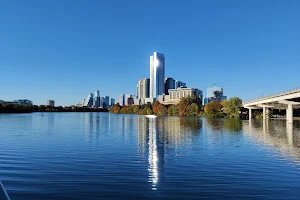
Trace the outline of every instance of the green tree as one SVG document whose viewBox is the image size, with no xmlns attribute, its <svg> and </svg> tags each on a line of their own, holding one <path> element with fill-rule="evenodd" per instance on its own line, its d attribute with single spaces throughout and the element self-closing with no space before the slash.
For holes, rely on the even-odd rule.
<svg viewBox="0 0 300 200">
<path fill-rule="evenodd" d="M 231 98 L 227 101 L 226 99 L 223 103 L 222 101 L 223 111 L 228 117 L 233 118 L 239 118 L 239 110 L 242 106 L 242 101 L 241 99 L 237 97 L 232 97 L 234 98 Z"/>
<path fill-rule="evenodd" d="M 126 113 L 127 111 L 127 106 L 125 106 L 121 108 L 120 113 L 123 114 L 128 114 Z"/>
<path fill-rule="evenodd" d="M 158 101 L 155 101 L 153 105 L 153 110 L 154 114 L 157 114 L 159 111 L 159 106 L 162 104 Z"/>
<path fill-rule="evenodd" d="M 138 105 L 133 105 L 133 113 L 135 114 L 139 114 L 139 112 L 140 110 Z"/>
<path fill-rule="evenodd" d="M 192 110 L 192 106 L 190 105 L 189 104 L 186 108 L 184 115 L 185 116 L 190 117 L 194 116 L 194 114 Z"/>
<path fill-rule="evenodd" d="M 199 107 L 196 103 L 192 103 L 191 106 L 191 111 L 195 117 L 199 112 Z"/>
<path fill-rule="evenodd" d="M 146 108 L 146 113 L 147 115 L 151 115 L 154 114 L 151 108 Z"/>
<path fill-rule="evenodd" d="M 139 111 L 139 114 L 143 115 L 147 115 L 147 108 L 145 107 Z"/>
<path fill-rule="evenodd" d="M 133 114 L 134 113 L 133 110 L 133 106 L 128 106 L 126 110 L 126 114 Z"/>
<path fill-rule="evenodd" d="M 222 107 L 221 103 L 219 102 L 221 101 L 214 100 L 210 102 L 204 107 L 204 111 L 206 115 L 207 113 L 207 116 L 213 117 L 217 117 L 220 116 L 221 111 Z"/>
<path fill-rule="evenodd" d="M 155 113 L 159 116 L 163 116 L 167 114 L 167 109 L 164 105 L 160 104 L 159 104 L 157 108 L 157 113 Z"/>
<path fill-rule="evenodd" d="M 118 103 L 114 105 L 111 110 L 112 113 L 119 114 L 121 109 L 121 105 L 120 107 L 119 103 Z"/>
<path fill-rule="evenodd" d="M 168 115 L 177 116 L 178 114 L 178 108 L 174 105 L 172 105 L 168 108 L 167 113 L 168 111 Z"/>
<path fill-rule="evenodd" d="M 186 111 L 186 109 L 188 105 L 188 103 L 185 98 L 181 98 L 179 103 L 177 104 L 178 112 L 179 116 L 184 116 Z"/>
</svg>

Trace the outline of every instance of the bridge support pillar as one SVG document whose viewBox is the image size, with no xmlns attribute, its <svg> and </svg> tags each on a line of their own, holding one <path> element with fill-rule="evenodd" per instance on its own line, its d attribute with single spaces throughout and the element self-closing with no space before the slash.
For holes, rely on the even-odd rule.
<svg viewBox="0 0 300 200">
<path fill-rule="evenodd" d="M 296 102 L 284 100 L 283 101 L 279 101 L 279 103 L 284 104 L 286 104 L 288 106 L 286 111 L 286 115 L 287 123 L 293 123 L 293 105 L 300 105 L 300 102 Z"/>
<path fill-rule="evenodd" d="M 253 119 L 252 118 L 252 108 L 249 108 L 249 120 Z"/>
<path fill-rule="evenodd" d="M 293 123 L 293 105 L 292 104 L 288 104 L 287 113 L 287 119 L 288 123 Z"/>
<path fill-rule="evenodd" d="M 269 115 L 269 108 L 267 107 L 263 107 L 263 119 L 268 119 L 269 118 L 268 113 Z"/>
<path fill-rule="evenodd" d="M 252 118 L 252 110 L 254 109 L 258 109 L 255 107 L 244 107 L 248 109 L 249 119 L 250 121 Z"/>
</svg>

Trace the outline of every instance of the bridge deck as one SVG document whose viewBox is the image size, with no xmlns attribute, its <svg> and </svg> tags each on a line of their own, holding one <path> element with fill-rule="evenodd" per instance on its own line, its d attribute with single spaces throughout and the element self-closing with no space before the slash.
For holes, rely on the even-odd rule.
<svg viewBox="0 0 300 200">
<path fill-rule="evenodd" d="M 262 98 L 257 99 L 249 101 L 243 103 L 243 105 L 245 105 L 253 103 L 262 101 L 271 99 L 275 98 L 282 97 L 296 93 L 300 93 L 300 87 L 296 87 L 298 88 L 292 90 L 281 93 L 274 94 L 266 96 Z"/>
</svg>

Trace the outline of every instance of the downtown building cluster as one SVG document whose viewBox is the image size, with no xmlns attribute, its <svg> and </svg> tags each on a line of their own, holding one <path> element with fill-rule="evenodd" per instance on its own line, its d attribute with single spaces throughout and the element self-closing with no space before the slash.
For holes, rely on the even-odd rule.
<svg viewBox="0 0 300 200">
<path fill-rule="evenodd" d="M 88 98 L 83 99 L 82 102 L 78 102 L 78 103 L 74 105 L 77 107 L 81 107 L 98 108 L 108 108 L 114 105 L 115 103 L 115 99 L 108 97 L 110 96 L 104 95 L 102 98 L 100 95 L 100 91 L 98 90 L 96 90 L 94 94 L 90 92 L 87 97 Z"/>
<path fill-rule="evenodd" d="M 155 53 L 150 57 L 150 78 L 143 78 L 138 81 L 136 88 L 136 95 L 128 95 L 122 94 L 118 95 L 118 99 L 117 102 L 122 106 L 127 105 L 125 106 L 136 105 L 143 105 L 149 103 L 154 103 L 156 100 L 163 104 L 178 104 L 182 97 L 193 96 L 199 97 L 202 102 L 203 98 L 203 93 L 201 89 L 195 88 L 191 88 L 187 87 L 186 83 L 180 81 L 173 78 L 165 78 L 165 58 L 163 54 L 157 52 L 153 52 Z"/>
</svg>

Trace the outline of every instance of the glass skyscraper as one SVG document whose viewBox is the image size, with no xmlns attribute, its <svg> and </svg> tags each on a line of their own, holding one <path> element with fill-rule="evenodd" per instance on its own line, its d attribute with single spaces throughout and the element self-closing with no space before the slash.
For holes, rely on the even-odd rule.
<svg viewBox="0 0 300 200">
<path fill-rule="evenodd" d="M 100 106 L 100 94 L 99 90 L 96 90 L 95 93 L 94 103 L 94 107 L 99 108 Z"/>
<path fill-rule="evenodd" d="M 154 52 L 153 56 L 150 56 L 150 98 L 157 98 L 158 94 L 159 95 L 165 94 L 165 59 L 163 54 L 156 52 Z"/>
<path fill-rule="evenodd" d="M 149 90 L 150 80 L 147 78 L 142 78 L 144 79 L 140 79 L 138 83 L 137 92 L 137 97 L 140 98 L 149 98 Z"/>
<path fill-rule="evenodd" d="M 118 99 L 117 104 L 118 102 L 120 106 L 124 106 L 125 104 L 125 95 L 124 94 L 120 94 L 118 95 Z"/>
<path fill-rule="evenodd" d="M 94 94 L 90 93 L 89 94 L 85 100 L 84 105 L 84 106 L 88 107 L 92 107 L 93 106 L 93 102 L 94 98 L 93 100 L 93 95 Z"/>
<path fill-rule="evenodd" d="M 169 94 L 168 91 L 170 89 L 177 89 L 177 87 L 175 85 L 175 80 L 172 78 L 167 78 L 165 82 L 165 94 L 168 95 Z"/>
</svg>

